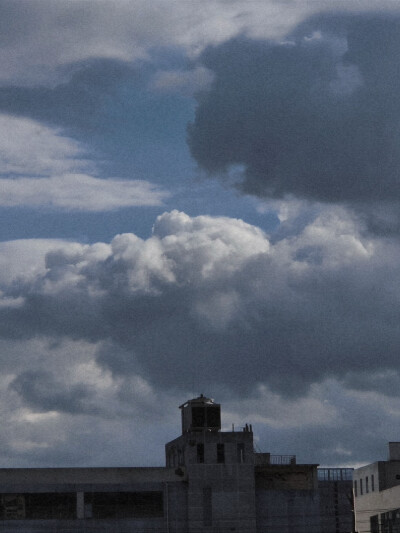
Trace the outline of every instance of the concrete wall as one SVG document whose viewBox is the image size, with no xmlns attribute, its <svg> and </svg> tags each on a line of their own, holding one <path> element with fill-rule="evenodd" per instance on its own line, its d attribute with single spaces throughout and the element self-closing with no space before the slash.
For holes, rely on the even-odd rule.
<svg viewBox="0 0 400 533">
<path fill-rule="evenodd" d="M 256 489 L 281 490 L 286 490 L 290 489 L 297 490 L 316 490 L 318 486 L 317 473 L 317 465 L 298 465 L 259 465 L 255 467 L 256 485 Z"/>
<path fill-rule="evenodd" d="M 70 521 L 66 520 L 62 521 L 58 520 L 38 521 L 6 521 L 0 522 L 0 531 L 6 533 L 104 533 L 164 533 L 167 531 L 164 519 L 153 520 L 150 524 L 148 521 L 118 519 L 120 520 L 114 520 Z M 186 533 L 185 529 L 180 529 L 178 533 Z M 170 530 L 171 533 L 176 530 Z"/>
<path fill-rule="evenodd" d="M 274 490 L 258 489 L 256 495 L 257 533 L 321 533 L 320 522 L 320 504 L 318 490 L 292 490 L 288 489 Z"/>
<path fill-rule="evenodd" d="M 354 473 L 354 482 L 357 483 L 357 495 L 354 500 L 355 508 L 356 531 L 369 533 L 371 531 L 370 520 L 372 516 L 380 515 L 384 512 L 400 508 L 400 461 L 395 460 L 389 461 L 381 461 L 356 469 Z M 371 481 L 372 474 L 374 477 L 374 490 L 372 490 Z M 366 490 L 366 478 L 368 477 L 369 482 L 368 493 Z M 363 494 L 361 494 L 360 487 L 361 479 L 363 483 Z"/>
<path fill-rule="evenodd" d="M 22 500 L 37 494 L 67 494 L 74 499 L 73 504 L 76 508 L 70 519 L 29 519 L 28 514 L 26 519 L 0 520 L 0 530 L 8 533 L 21 532 L 33 533 L 56 532 L 97 532 L 151 533 L 188 533 L 187 514 L 187 486 L 182 475 L 177 475 L 173 469 L 159 468 L 88 468 L 74 469 L 0 469 L 0 495 L 19 495 Z M 151 511 L 148 516 L 136 516 L 136 510 L 131 517 L 117 516 L 113 518 L 98 519 L 90 512 L 86 512 L 93 494 L 101 494 L 102 498 L 115 497 L 116 493 L 130 493 L 159 494 L 156 517 Z"/>
<path fill-rule="evenodd" d="M 370 524 L 370 519 L 372 516 L 379 515 L 384 512 L 400 508 L 400 486 L 396 486 L 379 492 L 371 492 L 360 497 L 355 498 L 355 509 L 356 531 L 363 533 L 367 533 L 371 531 Z"/>
<path fill-rule="evenodd" d="M 182 479 L 182 475 L 177 474 L 174 468 L 154 467 L 119 467 L 101 468 L 96 468 L 5 468 L 0 468 L 0 486 L 23 485 L 31 485 L 36 486 L 39 484 L 48 485 L 105 484 L 125 484 L 157 482 L 155 483 L 179 481 Z"/>
<path fill-rule="evenodd" d="M 189 467 L 188 506 L 189 533 L 210 532 L 216 532 L 235 531 L 239 533 L 255 533 L 256 529 L 254 473 L 254 466 L 244 464 L 218 464 L 206 465 L 194 464 Z M 204 497 L 205 491 L 209 491 L 211 501 L 208 510 L 205 506 Z M 210 512 L 211 514 L 209 526 L 206 522 Z"/>
<path fill-rule="evenodd" d="M 253 435 L 250 431 L 240 432 L 190 431 L 166 445 L 166 456 L 167 464 L 184 465 L 187 473 L 188 485 L 188 533 L 221 533 L 225 532 L 250 533 L 256 533 L 254 460 Z M 218 445 L 223 445 L 223 456 L 218 457 Z M 204 453 L 200 458 L 198 445 Z"/>
<path fill-rule="evenodd" d="M 319 487 L 321 522 L 321 533 L 349 533 L 353 531 L 354 525 L 352 481 L 319 481 Z"/>
</svg>

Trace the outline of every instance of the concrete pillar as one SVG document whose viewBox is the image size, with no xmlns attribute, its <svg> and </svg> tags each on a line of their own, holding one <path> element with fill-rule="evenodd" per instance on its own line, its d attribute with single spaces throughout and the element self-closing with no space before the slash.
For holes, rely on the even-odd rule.
<svg viewBox="0 0 400 533">
<path fill-rule="evenodd" d="M 77 492 L 76 508 L 77 518 L 80 519 L 84 519 L 85 517 L 84 498 L 84 492 Z"/>
</svg>

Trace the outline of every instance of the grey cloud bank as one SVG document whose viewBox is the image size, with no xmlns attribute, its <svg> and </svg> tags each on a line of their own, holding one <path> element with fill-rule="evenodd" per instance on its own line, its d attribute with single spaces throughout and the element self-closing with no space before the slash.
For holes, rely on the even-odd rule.
<svg viewBox="0 0 400 533">
<path fill-rule="evenodd" d="M 399 201 L 400 195 L 399 169 L 400 165 L 399 137 L 400 101 L 400 82 L 398 65 L 400 54 L 400 18 L 393 13 L 389 15 L 319 15 L 303 23 L 280 43 L 240 38 L 207 49 L 202 56 L 202 62 L 215 76 L 210 90 L 201 94 L 194 122 L 189 129 L 189 144 L 193 155 L 201 167 L 213 175 L 223 177 L 233 165 L 244 165 L 244 171 L 238 185 L 243 191 L 262 197 L 282 198 L 287 195 L 325 202 L 341 202 L 359 205 L 377 202 Z"/>
<path fill-rule="evenodd" d="M 281 38 L 292 28 L 306 17 L 319 12 L 331 12 L 335 10 L 395 12 L 399 10 L 398 2 L 389 0 L 372 0 L 362 3 L 356 0 L 320 0 L 311 2 L 307 0 L 284 1 L 268 0 L 262 2 L 256 1 L 194 0 L 190 2 L 178 0 L 168 4 L 162 0 L 154 0 L 150 3 L 144 0 L 120 1 L 117 8 L 107 0 L 63 2 L 21 0 L 17 3 L 11 0 L 2 0 L 0 7 L 1 34 L 0 59 L 1 74 L 0 83 L 23 85 L 52 85 L 66 78 L 69 65 L 97 58 L 103 58 L 126 62 L 137 62 L 147 58 L 152 49 L 164 47 L 179 48 L 190 57 L 196 57 L 208 44 L 218 44 L 242 33 L 252 38 Z"/>
<path fill-rule="evenodd" d="M 400 340 L 397 324 L 399 319 L 398 306 L 399 251 L 394 244 L 362 236 L 355 221 L 343 211 L 332 211 L 320 215 L 297 235 L 284 238 L 272 245 L 261 230 L 236 219 L 204 217 L 191 218 L 180 212 L 167 213 L 158 218 L 151 238 L 143 240 L 132 234 L 116 236 L 110 244 L 74 245 L 47 253 L 46 270 L 35 276 L 17 280 L 3 287 L 3 295 L 8 305 L 13 297 L 17 304 L 0 309 L 0 331 L 3 338 L 64 337 L 92 342 L 109 341 L 112 345 L 98 353 L 98 363 L 116 375 L 140 374 L 153 385 L 185 389 L 192 378 L 195 364 L 203 386 L 219 385 L 248 394 L 257 382 L 264 382 L 284 395 L 304 394 L 310 384 L 332 376 L 339 378 L 362 369 L 369 374 L 382 369 L 398 370 L 397 347 Z"/>
<path fill-rule="evenodd" d="M 25 241 L 2 244 L 0 252 L 22 257 L 17 272 L 13 274 L 13 262 L 4 257 L 0 307 L 0 345 L 2 350 L 0 394 L 15 406 L 12 412 L 2 414 L 6 430 L 2 455 L 13 464 L 129 464 L 152 463 L 151 452 L 161 459 L 160 451 L 141 448 L 143 441 L 133 438 L 139 428 L 157 440 L 174 434 L 174 412 L 182 397 L 206 389 L 223 401 L 227 409 L 226 425 L 252 419 L 262 446 L 326 464 L 353 464 L 381 450 L 380 434 L 390 435 L 398 421 L 400 401 L 396 387 L 383 388 L 383 381 L 392 385 L 398 381 L 398 307 L 399 251 L 396 242 L 365 235 L 359 221 L 341 208 L 326 209 L 297 232 L 272 242 L 261 230 L 240 220 L 221 217 L 190 217 L 175 210 L 156 219 L 152 237 L 144 241 L 133 234 L 117 235 L 110 244 L 83 245 L 78 243 L 36 241 Z M 365 416 L 379 428 L 375 437 L 365 434 L 361 449 L 353 429 Z M 94 450 L 91 457 L 84 452 L 89 445 Z M 71 442 L 69 434 L 80 435 Z"/>
</svg>

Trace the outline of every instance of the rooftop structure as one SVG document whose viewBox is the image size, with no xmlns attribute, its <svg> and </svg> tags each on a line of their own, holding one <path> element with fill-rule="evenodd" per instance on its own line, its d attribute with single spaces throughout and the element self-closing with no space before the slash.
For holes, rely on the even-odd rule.
<svg viewBox="0 0 400 533">
<path fill-rule="evenodd" d="M 166 466 L 162 468 L 64 468 L 0 469 L 0 531 L 11 533 L 73 532 L 176 533 L 347 533 L 335 517 L 321 521 L 321 503 L 328 505 L 329 498 L 333 501 L 338 491 L 320 490 L 316 464 L 297 464 L 295 455 L 274 455 L 254 452 L 252 424 L 246 424 L 241 431 L 221 431 L 221 405 L 202 395 L 181 404 L 182 434 L 165 445 Z"/>
</svg>

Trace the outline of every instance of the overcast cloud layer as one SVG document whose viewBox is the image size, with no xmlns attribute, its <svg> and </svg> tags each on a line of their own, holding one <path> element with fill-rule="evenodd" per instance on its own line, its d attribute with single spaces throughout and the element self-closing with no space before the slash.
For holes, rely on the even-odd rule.
<svg viewBox="0 0 400 533">
<path fill-rule="evenodd" d="M 93 0 L 62 2 L 47 0 L 0 0 L 0 422 L 0 466 L 123 465 L 162 464 L 163 444 L 180 433 L 178 405 L 201 392 L 222 402 L 224 429 L 252 422 L 258 448 L 272 453 L 297 454 L 299 461 L 349 467 L 384 457 L 386 440 L 399 440 L 399 237 L 400 12 L 398 1 L 276 0 L 129 1 Z"/>
<path fill-rule="evenodd" d="M 2 44 L 0 51 L 1 79 L 6 83 L 15 82 L 23 84 L 53 83 L 63 75 L 65 66 L 92 58 L 106 58 L 127 61 L 135 61 L 147 58 L 150 51 L 155 48 L 168 47 L 182 48 L 190 57 L 197 56 L 207 45 L 223 42 L 242 32 L 253 38 L 280 38 L 296 24 L 315 12 L 341 10 L 354 11 L 393 11 L 399 9 L 398 2 L 391 0 L 369 1 L 361 4 L 358 0 L 319 0 L 311 2 L 307 0 L 296 0 L 292 2 L 271 0 L 264 1 L 214 0 L 175 1 L 167 4 L 162 0 L 147 1 L 143 0 L 120 0 L 117 7 L 107 0 L 60 2 L 49 0 L 20 0 L 17 5 L 13 0 L 2 0 L 0 5 Z"/>
</svg>

